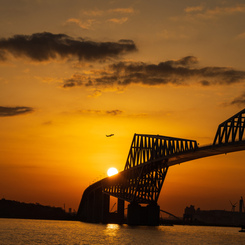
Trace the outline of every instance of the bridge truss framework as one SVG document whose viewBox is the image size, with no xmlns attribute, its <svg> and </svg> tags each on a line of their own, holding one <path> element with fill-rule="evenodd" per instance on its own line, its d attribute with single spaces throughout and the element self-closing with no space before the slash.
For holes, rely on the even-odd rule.
<svg viewBox="0 0 245 245">
<path fill-rule="evenodd" d="M 212 145 L 202 147 L 198 147 L 197 141 L 157 135 L 135 134 L 129 151 L 124 170 L 113 176 L 101 180 L 88 187 L 84 192 L 78 211 L 78 219 L 90 222 L 108 222 L 110 215 L 108 205 L 108 197 L 111 196 L 118 198 L 118 215 L 116 219 L 116 223 L 122 223 L 124 212 L 124 201 L 129 202 L 128 211 L 128 224 L 142 224 L 155 225 L 160 222 L 158 220 L 160 209 L 157 203 L 169 166 L 204 157 L 243 150 L 245 150 L 245 138 L 244 134 L 245 124 L 245 109 L 236 114 L 219 125 Z M 148 207 L 142 209 L 141 204 L 148 204 Z"/>
</svg>

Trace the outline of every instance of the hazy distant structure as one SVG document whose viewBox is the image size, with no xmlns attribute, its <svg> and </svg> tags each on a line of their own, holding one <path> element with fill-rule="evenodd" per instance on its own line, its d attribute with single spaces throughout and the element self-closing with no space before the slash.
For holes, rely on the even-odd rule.
<svg viewBox="0 0 245 245">
<path fill-rule="evenodd" d="M 160 209 L 157 202 L 169 167 L 178 164 L 200 158 L 238 151 L 245 150 L 245 137 L 244 133 L 245 125 L 245 109 L 244 109 L 219 125 L 214 140 L 212 144 L 206 146 L 200 147 L 195 140 L 184 139 L 157 135 L 135 134 L 129 151 L 124 170 L 113 176 L 105 178 L 91 185 L 84 191 L 77 214 L 77 218 L 82 221 L 109 223 L 107 222 L 122 223 L 124 219 L 124 209 L 125 201 L 129 202 L 127 214 L 127 223 L 131 225 L 158 225 Z M 117 212 L 111 213 L 109 209 L 110 195 L 118 198 Z"/>
<path fill-rule="evenodd" d="M 241 198 L 239 202 L 239 211 L 240 213 L 245 212 L 244 201 L 243 202 L 243 198 L 241 195 Z"/>
<path fill-rule="evenodd" d="M 231 207 L 232 205 L 231 211 L 234 212 L 235 212 L 235 210 L 237 203 L 233 204 L 230 200 Z"/>
<path fill-rule="evenodd" d="M 232 203 L 232 209 L 231 211 L 219 210 L 202 210 L 199 208 L 195 209 L 194 205 L 190 205 L 190 207 L 186 207 L 183 216 L 183 220 L 184 224 L 208 225 L 227 226 L 239 226 L 245 225 L 245 212 L 243 212 L 244 208 L 243 204 L 243 200 L 241 197 L 240 202 L 242 209 L 239 209 L 239 212 L 236 212 L 233 207 L 234 206 Z"/>
<path fill-rule="evenodd" d="M 191 223 L 193 222 L 193 218 L 196 210 L 195 209 L 194 205 L 190 205 L 190 207 L 186 207 L 184 213 L 183 217 L 183 221 L 186 223 Z"/>
</svg>

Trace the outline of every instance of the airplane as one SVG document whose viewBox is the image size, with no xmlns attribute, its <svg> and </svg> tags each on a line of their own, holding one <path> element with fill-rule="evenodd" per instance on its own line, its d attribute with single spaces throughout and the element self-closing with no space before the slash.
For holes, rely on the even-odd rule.
<svg viewBox="0 0 245 245">
<path fill-rule="evenodd" d="M 106 135 L 106 137 L 110 137 L 115 135 L 113 134 L 109 134 L 111 135 Z"/>
</svg>

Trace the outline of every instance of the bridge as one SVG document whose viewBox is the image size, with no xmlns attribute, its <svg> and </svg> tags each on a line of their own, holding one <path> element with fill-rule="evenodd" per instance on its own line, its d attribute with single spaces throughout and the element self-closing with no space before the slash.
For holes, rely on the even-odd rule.
<svg viewBox="0 0 245 245">
<path fill-rule="evenodd" d="M 77 219 L 85 222 L 106 223 L 116 223 L 120 224 L 124 222 L 124 211 L 125 201 L 129 203 L 127 213 L 127 223 L 130 225 L 159 225 L 159 218 L 160 208 L 157 203 L 168 169 L 170 166 L 197 159 L 216 155 L 245 150 L 245 137 L 244 133 L 245 125 L 245 109 L 236 114 L 219 125 L 212 144 L 200 148 L 195 140 L 184 139 L 157 135 L 135 134 L 129 151 L 124 170 L 113 176 L 105 178 L 89 186 L 84 192 L 79 207 L 77 215 Z M 118 198 L 117 207 L 117 212 L 110 213 L 109 209 L 110 205 L 110 196 Z"/>
</svg>

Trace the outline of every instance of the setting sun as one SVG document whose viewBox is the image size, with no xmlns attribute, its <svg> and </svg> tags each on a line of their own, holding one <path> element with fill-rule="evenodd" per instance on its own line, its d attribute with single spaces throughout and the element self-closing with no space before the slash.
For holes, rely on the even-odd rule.
<svg viewBox="0 0 245 245">
<path fill-rule="evenodd" d="M 108 169 L 107 174 L 109 177 L 118 173 L 118 170 L 116 168 L 112 167 Z"/>
</svg>

